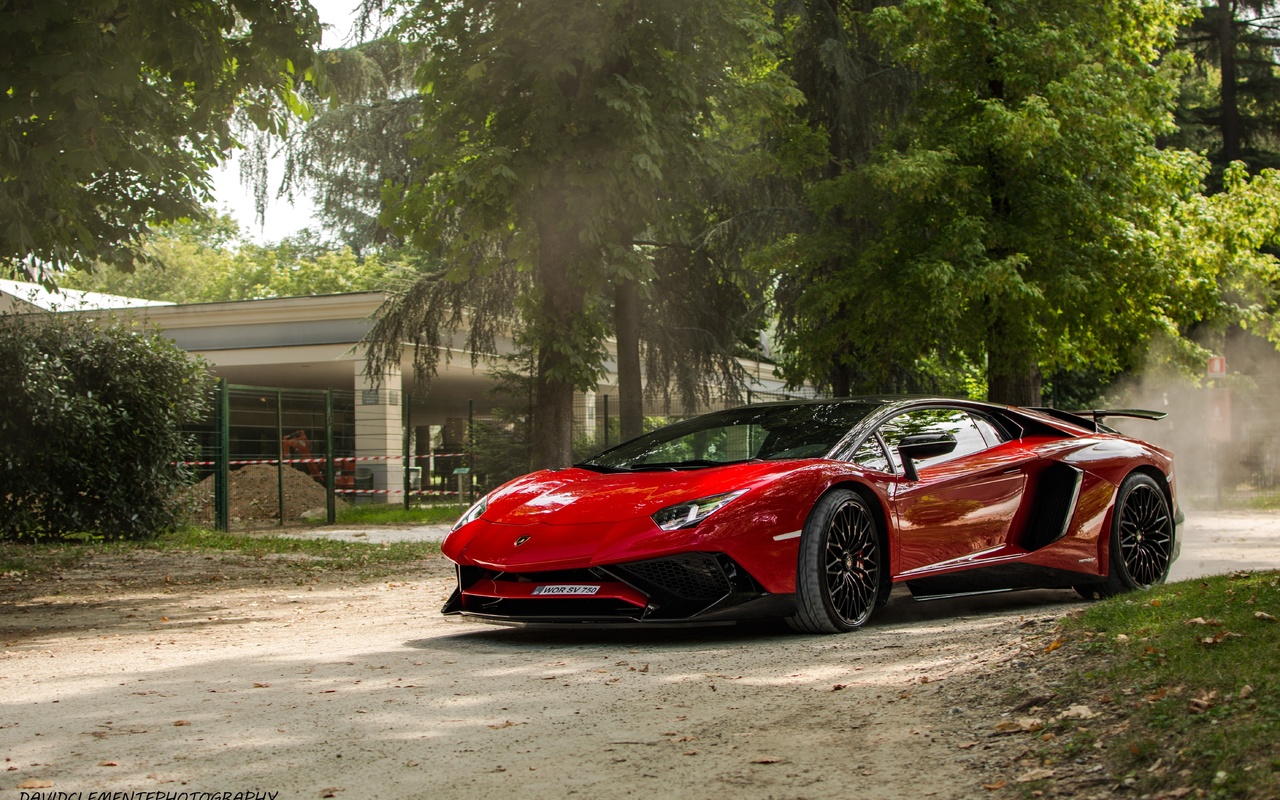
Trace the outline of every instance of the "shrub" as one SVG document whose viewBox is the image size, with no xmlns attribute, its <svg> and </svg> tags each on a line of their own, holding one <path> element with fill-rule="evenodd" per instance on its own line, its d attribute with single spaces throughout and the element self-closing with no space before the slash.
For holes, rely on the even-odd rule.
<svg viewBox="0 0 1280 800">
<path fill-rule="evenodd" d="M 149 328 L 130 320 L 94 320 L 78 314 L 0 314 L 0 537 L 11 538 L 91 534 L 107 538 L 141 538 L 172 528 L 182 520 L 181 489 L 188 483 L 188 470 L 180 464 L 194 453 L 194 439 L 183 429 L 200 421 L 209 407 L 210 385 L 205 367 Z"/>
</svg>

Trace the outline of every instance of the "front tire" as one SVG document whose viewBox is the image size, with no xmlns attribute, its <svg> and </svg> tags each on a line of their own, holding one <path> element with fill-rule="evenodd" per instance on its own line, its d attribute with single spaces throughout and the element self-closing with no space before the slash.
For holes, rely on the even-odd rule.
<svg viewBox="0 0 1280 800">
<path fill-rule="evenodd" d="M 796 597 L 796 614 L 786 621 L 798 632 L 828 634 L 852 631 L 865 623 L 880 599 L 887 562 L 876 518 L 866 500 L 852 490 L 836 489 L 821 497 L 806 521 L 801 538 L 797 566 Z"/>
<path fill-rule="evenodd" d="M 1174 525 L 1167 498 L 1156 480 L 1146 473 L 1131 473 L 1123 481 L 1117 493 L 1110 534 L 1109 574 L 1105 582 L 1075 587 L 1085 597 L 1107 597 L 1134 590 L 1145 589 L 1164 583 L 1171 565 L 1174 541 Z"/>
</svg>

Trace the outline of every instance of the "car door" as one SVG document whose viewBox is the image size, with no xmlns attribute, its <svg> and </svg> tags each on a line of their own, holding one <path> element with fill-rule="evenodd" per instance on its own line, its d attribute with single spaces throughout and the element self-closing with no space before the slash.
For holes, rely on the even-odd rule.
<svg viewBox="0 0 1280 800">
<path fill-rule="evenodd" d="M 1026 450 L 980 415 L 960 408 L 934 407 L 907 410 L 883 423 L 876 431 L 887 448 L 897 475 L 891 503 L 896 521 L 895 574 L 922 573 L 998 556 L 1008 543 L 1014 521 L 1027 485 Z M 897 448 L 904 438 L 920 434 L 947 434 L 955 438 L 956 446 L 950 452 L 915 461 L 917 480 L 908 480 Z"/>
</svg>

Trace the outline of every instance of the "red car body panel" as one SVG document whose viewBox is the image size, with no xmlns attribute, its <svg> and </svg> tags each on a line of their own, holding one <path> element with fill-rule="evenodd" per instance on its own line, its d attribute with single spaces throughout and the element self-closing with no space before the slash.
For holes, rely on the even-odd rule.
<svg viewBox="0 0 1280 800">
<path fill-rule="evenodd" d="M 800 538 L 810 513 L 823 495 L 837 487 L 854 488 L 877 510 L 889 553 L 888 580 L 916 585 L 964 573 L 999 574 L 1001 569 L 1036 570 L 1083 580 L 1107 575 L 1112 514 L 1118 486 L 1134 470 L 1146 471 L 1166 487 L 1170 506 L 1176 510 L 1171 454 L 1152 445 L 1028 410 L 937 400 L 1000 415 L 1009 426 L 1023 426 L 1023 435 L 984 450 L 920 469 L 916 481 L 833 457 L 755 461 L 695 469 L 605 472 L 575 467 L 527 474 L 491 492 L 482 515 L 451 533 L 441 550 L 461 567 L 459 591 L 445 610 L 516 622 L 536 622 L 539 605 L 532 588 L 571 575 L 599 586 L 590 602 L 616 601 L 620 608 L 646 608 L 647 584 L 627 571 L 638 564 L 662 564 L 664 558 L 717 558 L 742 594 L 780 599 L 782 609 L 796 590 Z M 652 516 L 674 505 L 731 492 L 742 494 L 693 527 L 663 530 Z M 1058 531 L 1044 531 L 1045 496 L 1071 501 Z M 489 612 L 506 601 L 521 603 L 519 613 Z M 556 608 L 572 608 L 575 598 L 559 597 Z M 575 615 L 558 611 L 553 621 L 565 622 Z"/>
</svg>

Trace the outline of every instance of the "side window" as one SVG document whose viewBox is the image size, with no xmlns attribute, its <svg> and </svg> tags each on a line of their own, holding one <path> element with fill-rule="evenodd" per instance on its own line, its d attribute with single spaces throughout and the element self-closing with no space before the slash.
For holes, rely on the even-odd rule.
<svg viewBox="0 0 1280 800">
<path fill-rule="evenodd" d="M 954 450 L 947 454 L 917 461 L 916 466 L 921 469 L 958 458 L 987 449 L 989 446 L 973 417 L 969 413 L 956 409 L 935 409 L 913 410 L 892 418 L 881 426 L 880 433 L 891 451 L 894 465 L 901 468 L 897 447 L 903 438 L 912 435 L 926 433 L 948 433 L 956 438 L 957 444 Z"/>
<path fill-rule="evenodd" d="M 894 469 L 890 460 L 876 435 L 871 435 L 862 443 L 854 453 L 851 460 L 856 464 L 867 469 L 888 473 L 892 473 Z"/>
<path fill-rule="evenodd" d="M 973 418 L 989 447 L 993 447 L 1004 442 L 1010 441 L 1010 436 L 986 418 L 979 416 L 974 416 Z"/>
</svg>

